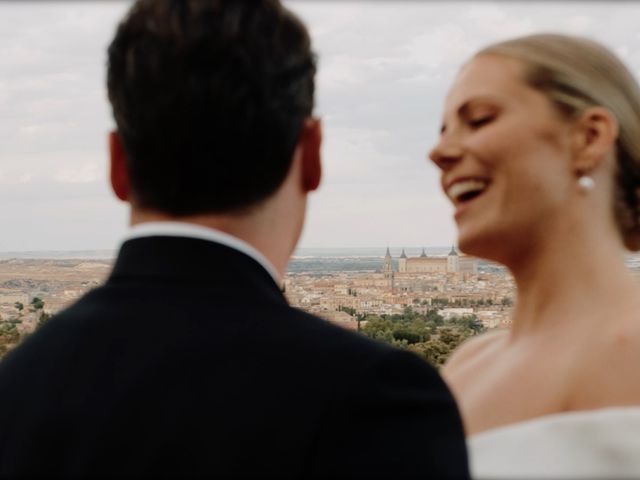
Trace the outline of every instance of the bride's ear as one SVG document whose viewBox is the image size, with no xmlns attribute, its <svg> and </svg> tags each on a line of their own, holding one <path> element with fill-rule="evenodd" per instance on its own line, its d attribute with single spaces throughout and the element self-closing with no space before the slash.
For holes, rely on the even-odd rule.
<svg viewBox="0 0 640 480">
<path fill-rule="evenodd" d="M 576 122 L 573 134 L 573 152 L 574 164 L 573 166 L 576 171 L 588 172 L 594 169 L 606 159 L 609 153 L 614 151 L 615 146 L 619 133 L 619 128 L 617 120 L 609 110 L 603 107 L 597 106 L 586 109 Z"/>
</svg>

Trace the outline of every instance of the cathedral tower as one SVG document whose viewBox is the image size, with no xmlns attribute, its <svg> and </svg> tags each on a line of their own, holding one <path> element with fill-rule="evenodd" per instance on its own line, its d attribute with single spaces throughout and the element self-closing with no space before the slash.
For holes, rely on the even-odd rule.
<svg viewBox="0 0 640 480">
<path fill-rule="evenodd" d="M 394 278 L 393 263 L 389 248 L 387 246 L 386 254 L 384 258 L 383 271 L 384 277 L 387 282 L 387 286 L 393 291 L 394 287 Z"/>
<path fill-rule="evenodd" d="M 447 272 L 451 273 L 455 273 L 459 272 L 459 256 L 453 245 L 447 257 Z"/>
<path fill-rule="evenodd" d="M 402 273 L 407 271 L 406 265 L 407 261 L 407 256 L 406 256 L 404 248 L 403 247 L 401 255 L 399 259 L 398 271 Z"/>
</svg>

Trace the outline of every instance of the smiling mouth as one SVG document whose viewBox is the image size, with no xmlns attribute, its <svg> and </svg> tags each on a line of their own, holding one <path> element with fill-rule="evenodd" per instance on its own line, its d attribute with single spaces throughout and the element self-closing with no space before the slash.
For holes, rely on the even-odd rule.
<svg viewBox="0 0 640 480">
<path fill-rule="evenodd" d="M 454 204 L 456 206 L 468 203 L 480 196 L 488 188 L 489 184 L 488 180 L 478 179 L 469 179 L 456 182 L 446 189 L 446 194 Z"/>
</svg>

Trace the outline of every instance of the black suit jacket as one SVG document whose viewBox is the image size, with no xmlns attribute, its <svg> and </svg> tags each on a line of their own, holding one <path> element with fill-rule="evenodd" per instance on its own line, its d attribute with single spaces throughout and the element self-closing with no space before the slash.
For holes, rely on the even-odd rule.
<svg viewBox="0 0 640 480">
<path fill-rule="evenodd" d="M 463 478 L 468 475 L 463 429 L 456 405 L 437 372 L 415 356 L 369 340 L 288 306 L 274 281 L 255 260 L 228 247 L 203 240 L 173 237 L 153 237 L 130 240 L 123 245 L 109 280 L 52 319 L 0 362 L 0 478 L 18 475 L 72 476 L 176 476 L 310 478 L 324 477 Z"/>
</svg>

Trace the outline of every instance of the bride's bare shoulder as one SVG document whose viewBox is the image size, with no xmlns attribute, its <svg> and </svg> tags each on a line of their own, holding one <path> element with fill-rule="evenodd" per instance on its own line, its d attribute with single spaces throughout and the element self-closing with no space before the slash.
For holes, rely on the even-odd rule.
<svg viewBox="0 0 640 480">
<path fill-rule="evenodd" d="M 442 372 L 445 375 L 451 375 L 471 364 L 492 350 L 508 337 L 508 330 L 504 329 L 500 329 L 492 331 L 470 338 L 457 348 L 451 355 L 443 367 Z"/>
</svg>

